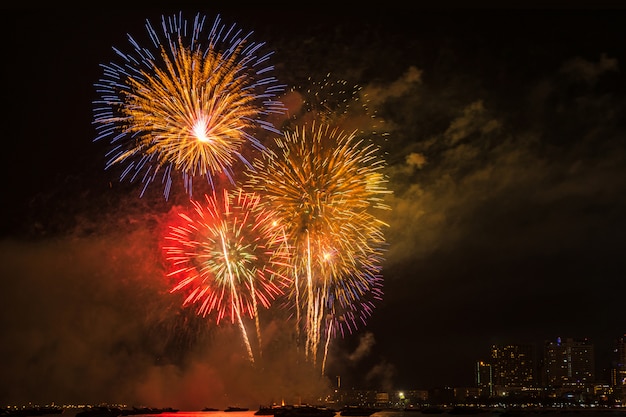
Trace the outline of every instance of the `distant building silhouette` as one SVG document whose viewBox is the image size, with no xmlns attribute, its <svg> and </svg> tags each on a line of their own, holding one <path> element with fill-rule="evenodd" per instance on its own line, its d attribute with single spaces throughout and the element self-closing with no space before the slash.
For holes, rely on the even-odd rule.
<svg viewBox="0 0 626 417">
<path fill-rule="evenodd" d="M 616 340 L 614 354 L 615 352 L 615 361 L 611 377 L 611 384 L 614 388 L 616 392 L 616 396 L 620 399 L 622 404 L 626 405 L 626 334 L 623 335 Z"/>
<path fill-rule="evenodd" d="M 482 361 L 478 361 L 476 364 L 476 385 L 480 390 L 480 397 L 492 397 L 494 393 L 493 390 L 493 366 L 489 363 Z"/>
<path fill-rule="evenodd" d="M 595 363 L 594 346 L 590 339 L 578 339 L 568 338 L 564 340 L 559 337 L 554 341 L 546 341 L 544 345 L 542 374 L 542 378 L 544 386 L 557 388 L 564 387 L 583 387 L 595 383 Z"/>
<path fill-rule="evenodd" d="M 493 368 L 493 375 L 494 393 L 497 395 L 505 395 L 510 392 L 514 391 L 518 391 L 524 388 L 532 387 L 535 385 L 534 370 L 534 349 L 532 345 L 524 344 L 507 344 L 505 345 L 492 345 L 491 350 L 491 360 Z"/>
</svg>

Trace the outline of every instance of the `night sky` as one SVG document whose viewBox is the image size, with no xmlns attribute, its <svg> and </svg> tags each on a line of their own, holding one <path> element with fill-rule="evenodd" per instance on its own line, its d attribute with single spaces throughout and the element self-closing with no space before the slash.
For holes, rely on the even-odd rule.
<svg viewBox="0 0 626 417">
<path fill-rule="evenodd" d="M 119 181 L 116 173 L 104 169 L 106 144 L 95 141 L 92 106 L 102 65 L 116 59 L 112 47 L 130 50 L 126 34 L 145 36 L 144 23 L 180 11 L 171 7 L 129 11 L 106 7 L 95 12 L 60 10 L 2 10 L 3 145 L 0 286 L 0 404 L 114 402 L 195 409 L 241 404 L 253 407 L 328 386 L 340 375 L 343 387 L 379 389 L 424 389 L 441 386 L 472 386 L 474 362 L 489 358 L 491 343 L 541 343 L 557 337 L 591 338 L 596 348 L 598 378 L 607 381 L 613 340 L 626 333 L 626 90 L 626 9 L 441 8 L 328 11 L 320 6 L 300 11 L 267 7 L 212 7 L 184 7 L 187 19 L 199 13 L 237 25 L 274 51 L 275 75 L 289 87 L 340 79 L 359 88 L 375 118 L 345 120 L 347 126 L 371 133 L 386 155 L 390 211 L 380 214 L 388 224 L 383 297 L 365 327 L 344 339 L 335 340 L 329 353 L 328 380 L 295 372 L 288 354 L 272 352 L 262 376 L 247 370 L 235 328 L 196 316 L 192 309 L 182 309 L 180 296 L 169 292 L 158 250 L 159 233 L 173 206 L 185 203 L 175 197 L 165 202 L 158 188 L 139 198 L 140 185 Z M 278 340 L 286 333 L 277 319 L 266 336 Z"/>
</svg>

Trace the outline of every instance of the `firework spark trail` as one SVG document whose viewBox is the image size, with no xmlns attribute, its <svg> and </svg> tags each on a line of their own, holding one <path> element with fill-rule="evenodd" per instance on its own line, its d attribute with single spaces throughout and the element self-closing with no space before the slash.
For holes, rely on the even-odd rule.
<svg viewBox="0 0 626 417">
<path fill-rule="evenodd" d="M 179 174 L 187 193 L 192 197 L 195 178 L 205 178 L 212 188 L 214 175 L 223 174 L 234 184 L 233 165 L 238 160 L 247 166 L 251 166 L 242 153 L 245 145 L 249 144 L 254 149 L 263 151 L 264 147 L 254 134 L 258 128 L 278 133 L 277 129 L 264 119 L 267 115 L 284 113 L 283 104 L 274 99 L 285 90 L 271 74 L 274 68 L 268 64 L 271 53 L 263 53 L 264 43 L 256 43 L 251 40 L 252 33 L 244 34 L 234 25 L 226 27 L 218 16 L 212 25 L 206 25 L 206 17 L 197 14 L 192 24 L 179 14 L 167 17 L 162 15 L 160 32 L 147 20 L 146 28 L 152 44 L 151 48 L 144 47 L 129 35 L 133 51 L 126 54 L 114 48 L 122 62 L 103 65 L 104 75 L 95 85 L 100 99 L 94 102 L 94 121 L 98 134 L 95 140 L 109 139 L 112 148 L 107 154 L 107 169 L 118 164 L 124 166 L 120 180 L 140 181 L 143 185 L 141 193 L 161 174 L 165 198 L 169 198 L 174 174 Z"/>
<path fill-rule="evenodd" d="M 207 315 L 214 312 L 218 325 L 225 316 L 230 316 L 232 322 L 238 324 L 251 361 L 254 362 L 254 355 L 243 319 L 248 317 L 254 320 L 260 355 L 261 349 L 261 331 L 258 316 L 259 306 L 269 308 L 274 299 L 282 294 L 290 283 L 281 273 L 290 262 L 284 243 L 283 234 L 273 213 L 260 204 L 260 195 L 239 190 L 235 192 L 224 191 L 220 200 L 215 194 L 205 196 L 206 204 L 192 200 L 193 210 L 190 214 L 180 213 L 179 224 L 171 225 L 163 248 L 165 257 L 171 266 L 168 276 L 176 280 L 171 292 L 183 291 L 187 294 L 183 305 L 199 304 L 198 314 Z"/>
<path fill-rule="evenodd" d="M 223 233 L 220 237 L 223 256 L 227 271 L 228 285 L 231 292 L 230 298 L 231 300 L 231 314 L 235 316 L 243 337 L 247 352 L 251 361 L 254 362 L 254 356 L 247 332 L 241 315 L 241 303 L 239 298 L 236 293 L 237 291 L 237 287 L 229 258 L 229 250 L 227 242 L 225 240 Z M 256 299 L 252 290 L 251 292 L 253 301 Z M 256 304 L 254 301 L 253 303 L 253 309 Z"/>
<path fill-rule="evenodd" d="M 292 264 L 296 277 L 301 276 L 306 279 L 295 279 L 289 294 L 297 316 L 304 318 L 302 331 L 305 338 L 305 354 L 315 364 L 321 349 L 324 356 L 322 367 L 325 363 L 330 338 L 340 333 L 353 331 L 369 317 L 376 301 L 382 297 L 382 281 L 380 265 L 384 244 L 383 228 L 387 225 L 374 216 L 371 209 L 388 209 L 382 197 L 389 192 L 385 187 L 386 180 L 382 172 L 384 161 L 377 154 L 377 147 L 342 131 L 324 124 L 317 127 L 314 123 L 276 138 L 277 152 L 256 160 L 254 173 L 249 172 L 249 179 L 246 185 L 262 195 L 264 204 L 276 212 L 289 244 L 293 251 Z"/>
</svg>

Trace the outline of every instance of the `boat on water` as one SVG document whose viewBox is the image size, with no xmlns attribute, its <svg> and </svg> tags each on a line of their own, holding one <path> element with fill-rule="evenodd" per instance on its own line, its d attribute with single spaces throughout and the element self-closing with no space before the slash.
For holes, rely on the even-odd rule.
<svg viewBox="0 0 626 417">
<path fill-rule="evenodd" d="M 367 417 L 373 414 L 382 410 L 374 407 L 352 406 L 344 406 L 340 411 L 340 416 Z"/>
<path fill-rule="evenodd" d="M 230 406 L 223 411 L 228 412 L 236 412 L 249 411 L 249 408 L 239 407 L 234 406 Z"/>
<path fill-rule="evenodd" d="M 263 416 L 274 415 L 276 411 L 284 407 L 282 406 L 260 406 L 258 410 L 253 414 L 256 415 Z"/>
<path fill-rule="evenodd" d="M 277 417 L 335 417 L 336 411 L 332 409 L 323 407 L 319 407 L 307 405 L 298 405 L 296 406 L 285 406 L 279 407 L 274 410 L 274 416 Z"/>
</svg>

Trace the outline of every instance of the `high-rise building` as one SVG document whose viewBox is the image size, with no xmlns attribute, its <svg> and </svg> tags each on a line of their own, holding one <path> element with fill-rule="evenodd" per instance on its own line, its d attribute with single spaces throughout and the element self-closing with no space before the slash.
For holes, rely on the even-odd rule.
<svg viewBox="0 0 626 417">
<path fill-rule="evenodd" d="M 483 361 L 478 361 L 476 364 L 475 374 L 476 372 L 476 385 L 480 390 L 480 396 L 492 397 L 494 393 L 493 392 L 493 368 L 491 364 Z"/>
<path fill-rule="evenodd" d="M 559 387 L 592 384 L 595 380 L 595 369 L 594 346 L 590 339 L 579 339 L 567 338 L 564 340 L 559 337 L 554 341 L 546 341 L 544 345 L 543 360 L 543 365 L 542 369 L 544 382 L 547 387 Z"/>
<path fill-rule="evenodd" d="M 626 334 L 622 335 L 624 336 L 618 338 L 616 345 L 616 354 L 617 364 L 616 368 L 617 372 L 617 379 L 616 384 L 622 386 L 626 386 Z"/>
<path fill-rule="evenodd" d="M 528 388 L 534 386 L 534 349 L 532 345 L 527 345 L 510 344 L 506 345 L 492 345 L 491 352 L 491 360 L 493 368 L 493 379 L 494 389 L 498 391 L 501 389 L 507 390 L 511 388 Z"/>
<path fill-rule="evenodd" d="M 615 347 L 615 364 L 612 375 L 612 386 L 613 386 L 621 404 L 626 405 L 626 334 L 625 334 L 617 339 Z"/>
</svg>

